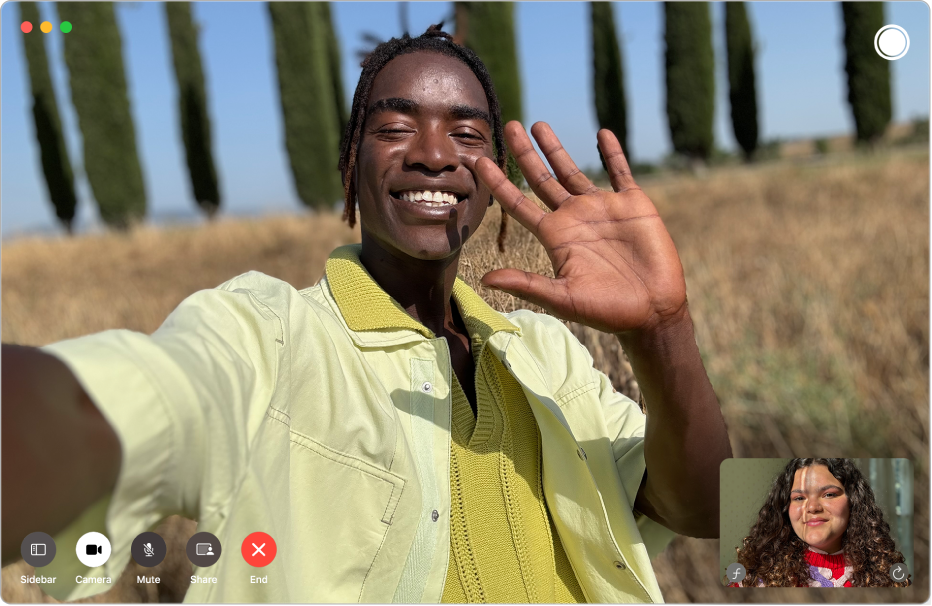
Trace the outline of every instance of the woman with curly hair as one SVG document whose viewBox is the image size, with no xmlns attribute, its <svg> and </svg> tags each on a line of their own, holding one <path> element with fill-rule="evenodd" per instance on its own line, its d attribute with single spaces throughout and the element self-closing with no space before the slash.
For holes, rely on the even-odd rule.
<svg viewBox="0 0 932 606">
<path fill-rule="evenodd" d="M 737 552 L 737 561 L 747 569 L 745 580 L 730 586 L 787 587 L 869 587 L 908 586 L 909 579 L 896 584 L 889 576 L 891 565 L 905 561 L 890 535 L 890 528 L 875 500 L 872 489 L 858 468 L 849 459 L 792 459 L 776 479 L 753 527 Z"/>
</svg>

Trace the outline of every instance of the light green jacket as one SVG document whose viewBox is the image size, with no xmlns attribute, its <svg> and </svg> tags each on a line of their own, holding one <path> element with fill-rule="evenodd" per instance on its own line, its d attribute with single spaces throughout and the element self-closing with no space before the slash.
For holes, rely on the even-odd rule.
<svg viewBox="0 0 932 606">
<path fill-rule="evenodd" d="M 216 534 L 224 549 L 216 565 L 194 573 L 218 578 L 218 584 L 191 584 L 186 602 L 440 602 L 449 562 L 451 361 L 447 341 L 396 320 L 377 330 L 357 330 L 368 305 L 397 306 L 358 263 L 358 246 L 338 248 L 328 262 L 327 274 L 318 285 L 299 291 L 281 281 L 254 271 L 187 298 L 152 336 L 119 329 L 55 344 L 44 349 L 65 361 L 117 431 L 123 448 L 123 466 L 107 512 L 106 530 L 113 549 L 105 573 L 115 580 L 129 560 L 131 540 L 169 515 L 179 513 L 198 520 L 198 530 Z M 594 369 L 591 356 L 559 320 L 525 310 L 499 315 L 459 279 L 453 293 L 468 322 L 486 324 L 487 345 L 524 388 L 541 433 L 544 494 L 558 533 L 587 600 L 594 602 L 662 602 L 650 560 L 674 534 L 631 509 L 645 470 L 643 443 L 645 417 L 634 402 L 614 391 L 607 377 Z M 277 542 L 277 558 L 265 568 L 251 568 L 239 553 L 245 536 L 256 531 L 268 532 Z M 72 597 L 107 587 L 82 585 Z M 250 583 L 250 577 L 267 575 L 268 583 Z M 59 548 L 58 559 L 75 557 Z"/>
</svg>

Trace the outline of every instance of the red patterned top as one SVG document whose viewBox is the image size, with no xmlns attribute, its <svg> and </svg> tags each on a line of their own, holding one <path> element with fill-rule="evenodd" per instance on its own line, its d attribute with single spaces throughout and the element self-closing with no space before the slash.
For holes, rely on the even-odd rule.
<svg viewBox="0 0 932 606">
<path fill-rule="evenodd" d="M 832 554 L 810 547 L 805 554 L 806 560 L 809 565 L 810 581 L 808 585 L 800 585 L 812 587 L 852 587 L 850 579 L 854 568 L 846 562 L 843 551 Z M 731 583 L 728 587 L 739 587 L 740 583 Z M 757 586 L 764 586 L 763 581 L 759 580 Z"/>
</svg>

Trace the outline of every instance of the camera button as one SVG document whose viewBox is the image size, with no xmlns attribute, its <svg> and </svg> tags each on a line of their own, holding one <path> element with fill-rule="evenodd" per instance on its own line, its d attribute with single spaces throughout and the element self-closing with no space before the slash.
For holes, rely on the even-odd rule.
<svg viewBox="0 0 932 606">
<path fill-rule="evenodd" d="M 81 563 L 90 568 L 96 568 L 104 565 L 108 560 L 111 554 L 111 546 L 109 541 L 106 536 L 98 532 L 90 532 L 83 535 L 78 541 L 76 547 L 76 554 Z"/>
</svg>

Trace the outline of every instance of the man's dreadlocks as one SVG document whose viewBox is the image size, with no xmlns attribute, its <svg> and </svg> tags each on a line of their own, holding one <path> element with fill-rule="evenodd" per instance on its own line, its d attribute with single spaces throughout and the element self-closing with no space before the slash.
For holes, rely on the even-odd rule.
<svg viewBox="0 0 932 606">
<path fill-rule="evenodd" d="M 368 55 L 361 65 L 363 69 L 358 82 L 348 123 L 342 140 L 339 168 L 343 182 L 345 207 L 343 217 L 352 228 L 356 222 L 356 186 L 353 177 L 371 90 L 375 78 L 387 63 L 398 56 L 414 52 L 433 52 L 457 59 L 469 67 L 478 79 L 485 92 L 491 115 L 494 147 L 498 166 L 504 171 L 506 164 L 506 151 L 500 106 L 491 78 L 485 66 L 473 51 L 454 42 L 451 35 L 442 31 L 442 23 L 429 27 L 423 35 L 413 38 L 407 34 L 380 44 Z M 503 210 L 498 239 L 498 249 L 503 252 L 508 215 Z"/>
</svg>

